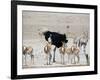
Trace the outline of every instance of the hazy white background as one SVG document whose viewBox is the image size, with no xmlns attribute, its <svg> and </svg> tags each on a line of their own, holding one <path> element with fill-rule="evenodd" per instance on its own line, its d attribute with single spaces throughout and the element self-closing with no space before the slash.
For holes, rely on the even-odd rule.
<svg viewBox="0 0 100 80">
<path fill-rule="evenodd" d="M 38 67 L 45 66 L 44 64 L 46 63 L 45 54 L 43 48 L 46 44 L 46 43 L 45 39 L 43 35 L 39 35 L 43 32 L 43 29 L 46 29 L 50 31 L 57 32 L 64 34 L 64 33 L 66 34 L 68 38 L 68 42 L 67 45 L 68 47 L 74 44 L 71 43 L 73 43 L 73 39 L 76 37 L 80 37 L 83 33 L 83 32 L 87 32 L 87 36 L 89 36 L 90 30 L 89 32 L 90 24 L 90 14 L 86 13 L 76 13 L 72 12 L 74 13 L 69 12 L 71 13 L 66 12 L 60 13 L 62 12 L 52 12 L 40 11 L 42 12 L 32 10 L 26 11 L 28 10 L 23 10 L 22 13 L 22 33 L 23 41 L 22 39 L 23 44 L 21 45 L 26 46 L 31 46 L 33 48 L 34 60 L 34 64 L 32 66 Z M 83 55 L 81 51 L 80 54 L 80 64 L 82 65 L 86 65 L 86 59 L 84 55 Z M 56 58 L 57 62 L 60 62 L 61 60 L 59 51 L 57 48 L 56 53 Z M 90 40 L 88 39 L 87 47 L 86 48 L 87 54 L 89 54 L 89 52 L 90 48 L 89 43 Z M 49 65 L 52 66 L 61 66 L 63 65 L 59 64 L 55 63 L 57 64 Z M 30 61 L 30 57 L 27 57 L 27 61 Z M 66 63 L 68 60 L 67 55 L 65 61 Z M 23 60 L 25 60 L 25 57 L 23 57 Z M 24 62 L 23 62 L 23 64 L 26 64 Z M 69 26 L 69 28 L 66 27 Z M 25 65 L 24 65 L 23 65 L 24 68 Z M 69 33 L 70 31 L 70 35 Z M 26 62 L 28 63 L 30 62 Z M 69 38 L 70 37 L 72 38 Z M 51 53 L 52 55 L 52 52 Z"/>
<path fill-rule="evenodd" d="M 11 43 L 11 38 L 10 40 L 11 36 L 11 14 L 10 10 L 11 6 L 10 7 L 11 3 L 10 0 L 0 0 L 0 80 L 10 80 L 10 69 L 11 65 L 10 67 L 11 63 L 11 51 L 10 53 L 11 49 L 10 51 L 11 47 L 10 49 L 11 45 L 10 47 Z M 50 78 L 46 78 L 32 79 L 35 80 L 100 80 L 100 74 L 96 75 L 92 75 L 76 76 L 72 76 L 60 77 Z M 98 5 L 98 14 L 100 14 L 100 3 L 99 5 L 100 1 L 100 0 L 35 0 L 37 1 L 41 1 L 54 2 L 67 3 L 82 4 L 87 4 Z M 97 45 L 99 46 L 98 49 L 99 47 L 98 52 L 99 50 L 98 55 L 99 57 L 100 55 L 100 45 Z M 98 67 L 100 67 L 100 63 L 100 59 L 98 59 L 99 63 L 98 61 Z M 100 15 L 98 17 L 98 23 L 100 20 Z M 100 36 L 99 36 L 98 41 L 100 41 Z M 100 34 L 100 32 L 99 30 L 98 33 L 99 34 Z M 97 25 L 100 26 L 100 23 Z M 99 74 L 100 72 L 100 68 L 99 69 Z M 100 31 L 99 27 L 100 28 L 99 26 L 98 29 L 98 31 L 99 29 Z M 100 44 L 100 42 L 97 43 Z"/>
<path fill-rule="evenodd" d="M 28 40 L 41 39 L 41 36 L 39 36 L 39 32 L 43 32 L 41 30 L 46 28 L 47 29 L 50 31 L 57 32 L 64 34 L 65 32 L 66 36 L 68 32 L 70 32 L 74 34 L 74 36 L 73 37 L 82 35 L 83 32 L 88 32 L 89 34 L 90 26 L 89 28 L 90 24 L 89 26 L 90 20 L 90 15 L 87 13 L 69 13 L 67 12 L 63 13 L 57 12 L 59 13 L 55 12 L 37 12 L 33 10 L 34 11 L 25 11 L 25 9 L 22 13 L 22 20 L 23 18 L 22 22 L 24 23 L 22 23 L 23 27 L 22 25 L 23 29 L 23 40 Z M 67 26 L 69 26 L 69 29 L 67 29 Z"/>
</svg>

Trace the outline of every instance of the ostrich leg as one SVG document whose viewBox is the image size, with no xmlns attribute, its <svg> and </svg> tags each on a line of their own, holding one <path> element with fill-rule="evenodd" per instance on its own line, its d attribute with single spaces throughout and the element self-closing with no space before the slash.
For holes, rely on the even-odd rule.
<svg viewBox="0 0 100 80">
<path fill-rule="evenodd" d="M 49 53 L 49 65 L 51 63 L 51 59 L 52 57 L 51 53 Z"/>
<path fill-rule="evenodd" d="M 61 56 L 63 56 L 63 60 L 62 64 L 65 64 L 64 59 L 64 54 Z"/>
<path fill-rule="evenodd" d="M 79 63 L 80 59 L 79 55 L 77 55 L 78 61 L 77 63 Z"/>
<path fill-rule="evenodd" d="M 31 63 L 33 64 L 34 55 L 32 53 L 31 56 Z"/>
<path fill-rule="evenodd" d="M 53 60 L 53 62 L 57 62 L 55 60 L 55 56 L 56 46 L 54 49 Z"/>
</svg>

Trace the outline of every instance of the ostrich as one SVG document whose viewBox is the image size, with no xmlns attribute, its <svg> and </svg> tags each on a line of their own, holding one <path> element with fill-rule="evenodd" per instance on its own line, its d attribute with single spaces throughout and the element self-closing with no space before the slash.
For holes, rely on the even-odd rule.
<svg viewBox="0 0 100 80">
<path fill-rule="evenodd" d="M 56 32 L 46 31 L 44 32 L 43 33 L 43 34 L 45 38 L 45 39 L 47 42 L 51 42 L 51 45 L 54 45 L 55 47 L 53 51 L 54 51 L 53 56 L 53 62 L 56 62 L 55 58 L 55 54 L 56 48 L 59 48 L 63 45 L 62 42 L 67 43 L 68 41 L 67 39 L 66 41 L 66 36 L 67 35 L 58 33 Z"/>
<path fill-rule="evenodd" d="M 45 51 L 47 61 L 47 65 L 49 65 L 50 64 L 52 55 L 51 54 L 51 43 L 49 41 L 44 48 L 44 53 Z"/>
<path fill-rule="evenodd" d="M 27 54 L 30 55 L 31 59 L 31 63 L 34 56 L 32 53 L 33 53 L 33 49 L 34 48 L 30 47 L 23 46 L 23 55 L 25 55 L 25 65 L 26 63 L 26 56 Z"/>
</svg>

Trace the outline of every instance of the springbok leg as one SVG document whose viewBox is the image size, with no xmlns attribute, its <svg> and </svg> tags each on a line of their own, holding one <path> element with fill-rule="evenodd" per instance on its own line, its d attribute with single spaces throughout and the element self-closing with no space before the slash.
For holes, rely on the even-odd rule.
<svg viewBox="0 0 100 80">
<path fill-rule="evenodd" d="M 70 54 L 68 54 L 68 65 L 70 62 Z"/>
<path fill-rule="evenodd" d="M 34 55 L 32 53 L 31 56 L 31 63 L 33 64 Z"/>
<path fill-rule="evenodd" d="M 64 59 L 64 54 L 62 54 L 63 59 L 63 63 L 61 64 L 65 64 Z"/>
<path fill-rule="evenodd" d="M 72 56 L 75 57 L 71 59 L 73 59 L 73 64 L 76 64 L 75 58 L 77 57 L 74 55 Z"/>
<path fill-rule="evenodd" d="M 62 60 L 62 54 L 60 54 L 61 56 L 61 65 L 63 63 Z"/>
<path fill-rule="evenodd" d="M 26 58 L 26 53 L 25 56 L 25 65 L 27 65 Z"/>
<path fill-rule="evenodd" d="M 53 60 L 53 62 L 57 62 L 55 60 L 55 56 L 56 46 L 54 49 Z"/>
<path fill-rule="evenodd" d="M 46 61 L 44 65 L 47 65 L 47 57 L 48 59 L 47 54 L 45 57 Z"/>
<path fill-rule="evenodd" d="M 46 65 L 47 64 L 48 66 L 49 61 L 48 57 L 49 59 L 49 55 L 48 53 L 46 57 L 47 59 Z"/>
</svg>

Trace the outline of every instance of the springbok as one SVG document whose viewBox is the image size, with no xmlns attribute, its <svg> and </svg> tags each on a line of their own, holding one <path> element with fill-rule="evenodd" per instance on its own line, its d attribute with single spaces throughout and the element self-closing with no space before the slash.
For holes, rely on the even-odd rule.
<svg viewBox="0 0 100 80">
<path fill-rule="evenodd" d="M 74 63 L 76 63 L 74 64 L 79 63 L 79 52 L 80 52 L 79 48 L 78 48 L 75 46 L 71 46 L 70 48 L 66 47 L 66 50 L 65 50 L 68 56 L 68 62 L 69 64 L 69 59 L 70 61 L 71 59 L 71 64 L 72 63 L 72 59 L 73 59 L 74 59 Z M 78 61 L 76 62 L 75 59 L 77 57 Z M 73 58 L 70 59 L 70 57 L 71 57 L 72 54 L 73 56 Z"/>
<path fill-rule="evenodd" d="M 51 46 L 52 46 L 50 42 L 48 42 L 44 48 L 44 53 L 45 51 L 47 61 L 47 65 L 50 65 L 52 56 L 51 53 Z"/>
<path fill-rule="evenodd" d="M 68 62 L 69 64 L 70 57 L 72 54 L 72 48 L 68 47 L 67 46 L 65 51 L 68 56 Z M 72 64 L 72 60 L 71 58 L 71 62 Z"/>
<path fill-rule="evenodd" d="M 27 58 L 26 57 L 27 54 L 30 55 L 31 59 L 31 64 L 32 62 L 33 57 L 34 59 L 34 55 L 32 54 L 33 52 L 33 48 L 29 46 L 30 47 L 23 46 L 23 54 L 25 57 L 25 66 L 27 64 L 26 61 Z"/>
<path fill-rule="evenodd" d="M 74 61 L 75 65 L 77 63 L 79 63 L 80 58 L 79 60 L 79 54 L 80 50 L 77 46 L 73 45 L 72 44 L 71 49 L 72 55 L 74 55 Z M 75 59 L 77 56 L 78 61 L 76 62 Z M 71 63 L 72 63 L 72 62 L 71 61 Z"/>
<path fill-rule="evenodd" d="M 62 41 L 63 46 L 62 44 L 62 47 L 59 48 L 59 51 L 61 55 L 61 63 L 64 64 L 65 64 L 64 59 L 65 54 L 66 50 L 65 45 Z"/>
<path fill-rule="evenodd" d="M 88 37 L 87 36 L 83 36 L 81 37 L 75 41 L 76 45 L 78 45 L 78 46 L 84 54 L 86 58 L 87 64 L 89 64 L 89 56 L 86 52 L 86 48 L 88 41 Z"/>
<path fill-rule="evenodd" d="M 62 42 L 63 46 L 62 44 L 62 48 L 61 46 L 59 50 L 61 54 L 61 63 L 64 64 L 65 62 L 64 61 L 64 57 L 66 53 L 68 56 L 68 63 L 70 59 L 71 54 L 72 55 L 75 57 L 71 58 L 71 62 L 72 64 L 72 59 L 74 59 L 74 62 L 75 64 L 79 62 L 79 53 L 80 51 L 78 47 L 74 45 L 73 45 L 70 47 L 65 47 L 65 43 Z M 78 60 L 76 63 L 75 59 L 77 56 Z"/>
</svg>

